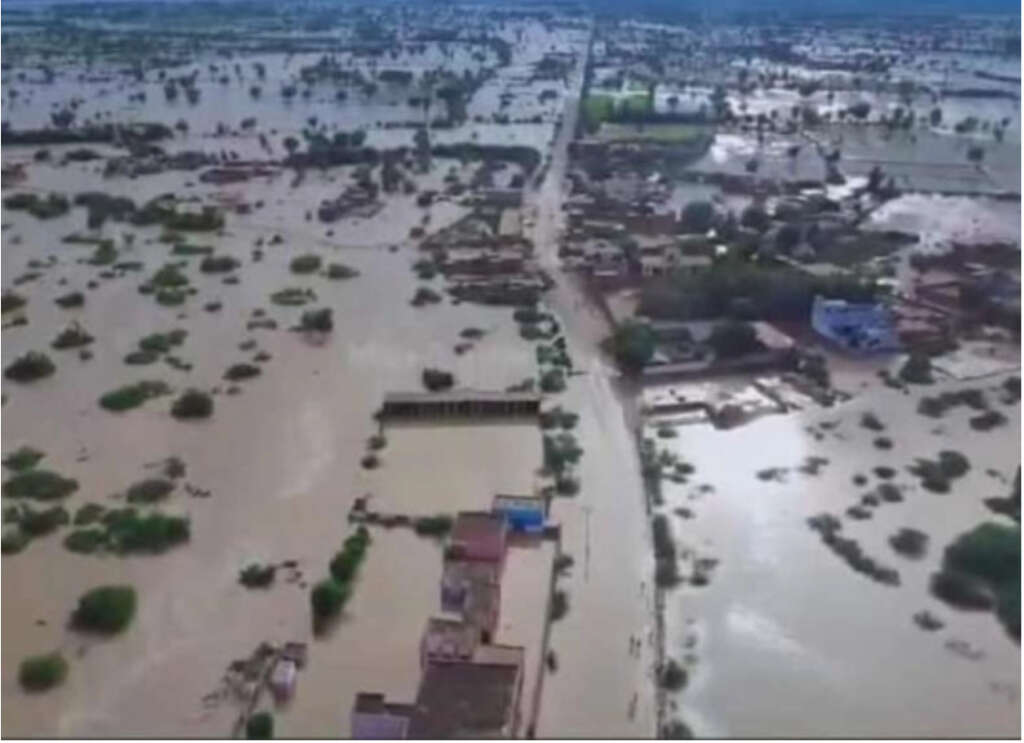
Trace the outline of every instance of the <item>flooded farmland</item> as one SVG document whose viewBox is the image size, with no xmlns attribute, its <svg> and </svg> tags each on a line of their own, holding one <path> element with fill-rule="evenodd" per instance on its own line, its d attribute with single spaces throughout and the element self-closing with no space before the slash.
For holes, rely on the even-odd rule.
<svg viewBox="0 0 1024 743">
<path fill-rule="evenodd" d="M 903 19 L 670 10 L 567 6 L 274 3 L 144 3 L 4 8 L 2 274 L 4 359 L 2 693 L 7 735 L 18 737 L 606 737 L 1017 737 L 1020 727 L 1019 558 L 1020 341 L 1019 44 L 1000 17 L 941 15 Z"/>
<path fill-rule="evenodd" d="M 916 398 L 873 385 L 855 401 L 831 410 L 765 417 L 735 431 L 717 431 L 705 424 L 678 426 L 678 438 L 658 441 L 695 467 L 694 482 L 712 484 L 713 491 L 665 483 L 665 513 L 684 507 L 695 514 L 689 520 L 670 515 L 679 546 L 692 554 L 718 559 L 708 586 L 680 588 L 668 598 L 666 652 L 679 658 L 693 656 L 690 683 L 675 702 L 700 736 L 793 735 L 800 737 L 831 737 L 838 722 L 852 736 L 1017 735 L 1020 715 L 1019 648 L 990 615 L 951 611 L 930 597 L 927 577 L 940 564 L 941 550 L 968 524 L 988 517 L 983 499 L 1006 489 L 1016 467 L 1019 443 L 1017 410 L 1010 410 L 1012 429 L 971 438 L 964 414 L 951 414 L 938 425 L 913 413 Z M 880 464 L 893 467 L 906 500 L 881 505 L 868 520 L 845 526 L 871 556 L 899 570 L 900 586 L 886 587 L 852 571 L 822 545 L 805 520 L 821 512 L 841 512 L 882 481 L 870 473 Z M 903 469 L 917 458 L 947 447 L 961 449 L 971 462 L 971 471 L 950 495 L 936 495 L 920 488 Z M 926 532 L 932 547 L 920 561 L 902 558 L 886 543 L 890 535 L 907 526 Z M 872 434 L 858 423 L 864 411 L 876 412 L 896 446 L 884 452 L 872 447 Z M 945 625 L 934 633 L 916 626 L 913 616 L 926 609 L 938 615 Z M 811 456 L 828 461 L 815 475 L 800 472 L 798 468 Z M 780 480 L 764 481 L 757 473 L 774 467 L 786 470 Z M 806 429 L 829 424 L 821 442 Z M 857 473 L 868 475 L 869 483 L 858 488 L 851 480 Z M 741 460 L 721 456 L 727 450 L 745 452 Z"/>
</svg>

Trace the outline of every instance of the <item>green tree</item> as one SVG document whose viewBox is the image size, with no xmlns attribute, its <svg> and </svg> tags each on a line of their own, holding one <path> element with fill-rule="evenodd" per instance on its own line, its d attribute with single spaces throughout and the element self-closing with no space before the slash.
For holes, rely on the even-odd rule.
<svg viewBox="0 0 1024 743">
<path fill-rule="evenodd" d="M 618 326 L 608 341 L 609 350 L 622 370 L 631 374 L 640 373 L 653 356 L 656 345 L 656 340 L 654 332 L 648 324 L 632 320 L 628 320 Z"/>
</svg>

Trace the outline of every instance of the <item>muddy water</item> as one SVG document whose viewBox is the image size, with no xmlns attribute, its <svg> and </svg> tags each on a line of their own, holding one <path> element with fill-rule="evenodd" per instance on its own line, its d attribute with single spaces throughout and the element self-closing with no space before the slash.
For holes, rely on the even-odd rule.
<svg viewBox="0 0 1024 743">
<path fill-rule="evenodd" d="M 981 499 L 1005 492 L 1019 460 L 1020 435 L 1018 407 L 1007 409 L 1010 424 L 987 434 L 970 432 L 962 409 L 937 423 L 913 413 L 918 395 L 907 396 L 875 385 L 853 402 L 833 410 L 765 417 L 737 430 L 717 431 L 705 425 L 679 426 L 677 439 L 657 441 L 697 467 L 689 486 L 665 483 L 666 506 L 678 546 L 720 560 L 707 587 L 678 587 L 668 596 L 666 654 L 679 660 L 693 653 L 689 685 L 673 702 L 698 736 L 863 737 L 1017 737 L 1020 730 L 1020 652 L 991 614 L 960 613 L 929 597 L 928 576 L 940 564 L 943 547 L 960 533 L 993 516 Z M 869 521 L 844 520 L 843 530 L 857 539 L 870 556 L 900 571 L 901 587 L 881 586 L 851 571 L 821 544 L 804 519 L 824 510 L 840 515 L 868 490 L 851 484 L 854 473 L 868 474 L 881 463 L 899 470 L 895 483 L 905 487 L 905 502 L 880 506 Z M 946 497 L 924 492 L 902 468 L 918 456 L 933 457 L 943 448 L 959 449 L 970 458 L 972 469 Z M 885 541 L 901 527 L 915 527 L 930 535 L 928 555 L 917 563 L 898 556 Z M 886 453 L 871 446 L 876 435 L 858 426 L 861 412 L 873 409 L 886 424 L 895 447 Z M 946 623 L 942 630 L 929 634 L 913 624 L 912 614 L 928 608 Z M 974 662 L 949 651 L 946 642 L 964 640 L 984 655 Z M 795 470 L 810 455 L 831 460 L 815 477 Z M 790 467 L 783 482 L 764 482 L 754 474 L 767 467 Z M 819 443 L 804 428 L 822 421 L 839 421 Z M 682 505 L 696 515 L 688 521 L 671 514 Z M 698 483 L 711 483 L 714 492 L 699 494 Z M 985 474 L 992 467 L 1003 480 Z"/>
<path fill-rule="evenodd" d="M 499 387 L 519 380 L 531 371 L 532 350 L 517 340 L 509 311 L 449 303 L 418 309 L 407 304 L 418 283 L 409 267 L 417 256 L 408 246 L 391 253 L 421 217 L 410 198 L 398 197 L 374 219 L 334 226 L 335 236 L 301 216 L 323 193 L 339 191 L 343 182 L 311 182 L 296 192 L 285 176 L 249 187 L 246 198 L 265 198 L 266 209 L 230 220 L 224 238 L 196 237 L 243 261 L 237 287 L 197 272 L 195 257 L 186 271 L 200 292 L 179 308 L 160 307 L 136 287 L 169 258 L 168 246 L 148 241 L 156 232 L 141 229 L 126 259 L 144 260 L 146 271 L 84 289 L 99 270 L 73 262 L 92 248 L 60 244 L 59 237 L 83 226 L 82 210 L 45 224 L 19 213 L 4 212 L 3 271 L 13 279 L 31 257 L 57 254 L 61 262 L 41 279 L 18 288 L 28 299 L 28 326 L 4 331 L 5 359 L 48 343 L 73 318 L 96 336 L 93 360 L 82 363 L 74 352 L 50 352 L 59 368 L 55 376 L 25 387 L 4 382 L 4 452 L 26 442 L 47 451 L 46 465 L 78 479 L 82 487 L 67 503 L 70 510 L 89 500 L 102 501 L 148 473 L 143 465 L 174 454 L 186 461 L 189 482 L 213 492 L 209 499 L 191 499 L 179 489 L 165 508 L 191 516 L 192 542 L 155 558 L 76 556 L 62 548 L 59 534 L 35 541 L 23 552 L 0 562 L 6 594 L 18 599 L 3 602 L 3 699 L 9 703 L 5 729 L 9 734 L 226 736 L 235 712 L 227 705 L 205 710 L 200 697 L 214 690 L 229 661 L 246 656 L 260 641 L 311 640 L 307 589 L 281 583 L 266 593 L 248 591 L 237 585 L 237 572 L 248 562 L 296 559 L 308 582 L 318 580 L 347 531 L 345 516 L 353 499 L 380 484 L 358 465 L 382 395 L 391 389 L 419 389 L 421 369 L 426 362 L 453 369 L 466 386 Z M 337 632 L 312 644 L 310 667 L 300 678 L 298 696 L 277 722 L 287 735 L 347 734 L 346 712 L 355 689 L 369 687 L 410 699 L 418 677 L 415 650 L 424 617 L 435 610 L 440 554 L 434 544 L 395 532 L 374 545 L 355 595 Z M 118 385 L 144 378 L 164 379 L 176 388 L 220 385 L 224 368 L 253 355 L 236 347 L 250 336 L 273 358 L 239 396 L 219 395 L 212 419 L 189 425 L 168 416 L 169 397 L 116 416 L 98 408 L 96 398 Z M 79 595 L 94 584 L 128 582 L 139 590 L 140 612 L 129 631 L 109 642 L 84 641 L 63 626 Z M 286 330 L 303 310 L 270 305 L 269 293 L 286 286 L 310 286 L 334 312 L 335 332 L 320 346 Z M 67 684 L 52 694 L 28 697 L 16 685 L 17 664 L 24 655 L 62 647 L 72 664 Z M 144 334 L 184 327 L 190 334 L 176 354 L 196 366 L 189 375 L 163 365 L 128 367 L 121 360 Z M 361 277 L 344 282 L 288 274 L 289 257 L 310 250 L 358 268 Z M 539 458 L 535 430 L 528 446 L 513 435 L 501 456 L 518 476 L 509 489 L 528 486 Z M 144 195 L 182 188 L 183 174 L 167 174 L 153 179 L 109 182 L 110 190 Z M 31 183 L 75 192 L 89 183 L 76 169 L 52 170 Z M 495 452 L 494 440 L 485 435 L 456 441 L 466 458 L 453 472 Z M 477 348 L 458 358 L 451 349 L 470 324 L 489 331 Z M 254 239 L 279 233 L 286 239 L 257 264 L 249 256 Z M 52 298 L 72 289 L 84 290 L 88 298 L 82 310 L 59 310 Z M 245 331 L 251 309 L 262 307 L 281 329 Z M 444 203 L 433 214 L 438 227 L 464 212 Z M 434 470 L 429 487 L 458 482 Z M 217 315 L 200 310 L 211 298 L 224 301 Z M 384 454 L 384 472 L 402 464 Z M 108 225 L 107 234 L 120 235 L 124 225 Z"/>
</svg>

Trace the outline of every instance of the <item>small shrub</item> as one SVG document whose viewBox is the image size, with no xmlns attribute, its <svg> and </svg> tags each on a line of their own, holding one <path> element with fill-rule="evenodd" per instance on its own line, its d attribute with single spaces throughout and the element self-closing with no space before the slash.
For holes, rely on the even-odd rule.
<svg viewBox="0 0 1024 743">
<path fill-rule="evenodd" d="M 82 292 L 75 291 L 61 296 L 55 299 L 55 303 L 62 308 L 69 309 L 83 306 L 85 302 L 84 296 Z"/>
<path fill-rule="evenodd" d="M 916 559 L 923 557 L 926 551 L 928 543 L 928 535 L 918 530 L 910 528 L 902 528 L 900 531 L 890 537 L 888 541 L 892 548 L 898 553 L 906 557 Z"/>
<path fill-rule="evenodd" d="M 885 426 L 875 414 L 869 411 L 864 413 L 861 418 L 861 425 L 862 427 L 871 431 L 878 432 L 885 430 Z"/>
<path fill-rule="evenodd" d="M 196 389 L 189 389 L 176 399 L 171 408 L 171 415 L 178 419 L 202 419 L 207 418 L 213 413 L 214 405 L 212 397 L 208 394 Z"/>
<path fill-rule="evenodd" d="M 370 436 L 368 443 L 369 448 L 373 451 L 378 451 L 386 447 L 387 441 L 386 437 L 381 434 Z"/>
<path fill-rule="evenodd" d="M 253 715 L 246 721 L 246 739 L 272 739 L 274 727 L 271 713 L 264 711 Z"/>
<path fill-rule="evenodd" d="M 913 384 L 932 384 L 934 380 L 932 374 L 932 370 L 930 358 L 926 354 L 913 352 L 904 363 L 899 372 L 899 377 L 902 381 Z"/>
<path fill-rule="evenodd" d="M 990 410 L 969 419 L 969 426 L 974 430 L 984 432 L 1004 425 L 1008 420 L 1006 416 L 999 412 L 994 410 Z"/>
<path fill-rule="evenodd" d="M 184 291 L 169 289 L 162 289 L 156 293 L 156 302 L 163 306 L 178 306 L 184 303 L 187 295 Z"/>
<path fill-rule="evenodd" d="M 270 301 L 276 305 L 285 306 L 300 306 L 316 300 L 317 296 L 312 289 L 304 289 L 292 287 L 279 290 L 270 295 Z"/>
<path fill-rule="evenodd" d="M 226 273 L 235 269 L 240 265 L 238 260 L 231 256 L 225 255 L 216 256 L 212 255 L 207 255 L 201 261 L 199 265 L 200 272 L 205 273 Z"/>
<path fill-rule="evenodd" d="M 0 313 L 5 313 L 19 309 L 27 304 L 27 300 L 20 295 L 14 292 L 5 292 L 0 297 Z"/>
<path fill-rule="evenodd" d="M 354 278 L 359 276 L 359 271 L 346 265 L 338 263 L 331 263 L 327 265 L 326 274 L 327 278 L 334 280 L 341 280 Z"/>
<path fill-rule="evenodd" d="M 78 489 L 78 483 L 76 479 L 66 478 L 52 471 L 35 469 L 31 469 L 16 474 L 2 484 L 2 493 L 4 497 L 33 499 L 42 501 L 55 500 L 65 498 Z"/>
<path fill-rule="evenodd" d="M 250 588 L 264 588 L 268 587 L 273 583 L 276 573 L 276 566 L 272 564 L 261 565 L 256 562 L 245 567 L 239 574 L 239 582 L 244 586 Z"/>
<path fill-rule="evenodd" d="M 55 372 L 56 368 L 52 361 L 43 353 L 35 351 L 30 351 L 17 358 L 5 368 L 4 375 L 7 379 L 18 382 L 30 382 L 50 376 Z"/>
<path fill-rule="evenodd" d="M 550 610 L 550 621 L 557 621 L 564 617 L 568 612 L 569 606 L 568 595 L 563 589 L 556 589 L 551 596 Z"/>
<path fill-rule="evenodd" d="M 31 537 L 44 536 L 69 523 L 70 517 L 66 509 L 62 506 L 54 506 L 37 511 L 27 506 L 22 509 L 19 519 L 19 525 L 22 532 Z"/>
<path fill-rule="evenodd" d="M 27 692 L 40 692 L 48 690 L 61 684 L 67 676 L 68 664 L 59 651 L 42 655 L 31 656 L 22 661 L 19 667 L 18 677 L 19 683 Z"/>
<path fill-rule="evenodd" d="M 223 379 L 230 381 L 238 381 L 252 378 L 261 374 L 261 367 L 246 363 L 237 363 L 230 366 L 223 375 Z"/>
<path fill-rule="evenodd" d="M 880 450 L 891 450 L 893 446 L 892 440 L 887 437 L 879 437 L 874 439 L 873 443 L 876 448 Z"/>
<path fill-rule="evenodd" d="M 935 596 L 958 608 L 974 610 L 987 610 L 992 608 L 994 604 L 994 599 L 990 592 L 977 580 L 962 573 L 944 570 L 933 574 L 931 578 L 930 589 Z"/>
<path fill-rule="evenodd" d="M 688 675 L 685 669 L 680 666 L 675 660 L 670 659 L 659 669 L 658 680 L 659 685 L 664 689 L 671 691 L 680 691 L 685 687 L 688 680 Z"/>
<path fill-rule="evenodd" d="M 562 391 L 566 388 L 565 376 L 561 369 L 551 369 L 541 374 L 539 382 L 540 390 L 546 393 L 557 393 Z"/>
<path fill-rule="evenodd" d="M 174 489 L 174 483 L 169 480 L 158 478 L 149 478 L 133 484 L 128 488 L 125 494 L 125 502 L 136 504 L 151 504 L 165 499 Z"/>
<path fill-rule="evenodd" d="M 425 388 L 432 392 L 436 392 L 451 389 L 454 385 L 455 379 L 452 373 L 437 369 L 431 368 L 427 368 L 422 373 L 422 382 Z"/>
<path fill-rule="evenodd" d="M 376 469 L 380 464 L 380 459 L 376 455 L 371 453 L 365 456 L 361 459 L 361 464 L 364 469 L 370 469 L 368 470 Z"/>
<path fill-rule="evenodd" d="M 95 528 L 87 528 L 85 529 L 76 529 L 70 532 L 64 539 L 64 546 L 70 551 L 82 554 L 90 554 L 102 547 L 106 539 L 106 534 L 103 529 Z"/>
<path fill-rule="evenodd" d="M 180 346 L 184 342 L 187 337 L 187 331 L 183 329 L 177 328 L 164 333 L 155 333 L 145 336 L 138 342 L 139 348 L 143 351 L 158 353 L 164 353 L 169 352 L 172 348 Z"/>
<path fill-rule="evenodd" d="M 159 359 L 159 355 L 155 352 L 151 351 L 135 351 L 127 353 L 123 360 L 125 364 L 132 365 L 147 365 L 155 362 Z"/>
<path fill-rule="evenodd" d="M 664 739 L 692 739 L 694 736 L 689 727 L 682 721 L 677 718 L 673 718 L 664 725 L 660 733 L 660 737 Z"/>
<path fill-rule="evenodd" d="M 417 534 L 423 536 L 430 536 L 441 537 L 447 535 L 450 531 L 453 525 L 453 520 L 451 516 L 445 515 L 418 517 L 414 523 L 414 529 Z"/>
<path fill-rule="evenodd" d="M 190 536 L 190 524 L 187 518 L 179 516 L 171 516 L 156 512 L 141 517 L 134 507 L 110 510 L 103 517 L 103 523 L 106 528 L 107 543 L 113 551 L 120 554 L 143 553 L 159 554 L 171 547 L 189 540 Z"/>
<path fill-rule="evenodd" d="M 885 466 L 878 466 L 873 469 L 875 475 L 879 478 L 885 480 L 892 479 L 896 474 L 896 470 L 891 467 Z"/>
<path fill-rule="evenodd" d="M 290 263 L 290 269 L 293 273 L 300 274 L 307 274 L 315 272 L 319 270 L 323 261 L 317 254 L 303 254 L 293 258 Z"/>
<path fill-rule="evenodd" d="M 8 530 L 6 528 L 0 538 L 0 552 L 4 555 L 12 555 L 21 552 L 27 545 L 30 540 L 29 536 L 19 529 Z"/>
<path fill-rule="evenodd" d="M 97 522 L 103 515 L 106 509 L 101 504 L 95 503 L 85 503 L 79 507 L 75 513 L 73 521 L 75 526 L 82 526 L 91 524 Z"/>
<path fill-rule="evenodd" d="M 349 589 L 339 584 L 332 579 L 325 579 L 320 582 L 312 589 L 310 598 L 314 619 L 322 621 L 336 616 L 343 608 L 349 596 Z"/>
<path fill-rule="evenodd" d="M 302 313 L 299 329 L 304 332 L 315 332 L 326 333 L 333 330 L 333 321 L 332 310 L 329 308 L 320 308 L 322 309 L 306 311 Z"/>
<path fill-rule="evenodd" d="M 419 287 L 410 303 L 417 307 L 426 305 L 439 303 L 442 299 L 440 294 L 433 290 L 427 287 Z"/>
<path fill-rule="evenodd" d="M 60 332 L 50 346 L 56 350 L 63 350 L 77 348 L 90 344 L 96 339 L 77 324 L 73 324 Z"/>
<path fill-rule="evenodd" d="M 120 412 L 140 406 L 149 399 L 161 396 L 169 393 L 170 389 L 166 383 L 158 380 L 145 380 L 118 388 L 101 396 L 98 403 L 102 408 L 114 412 Z"/>
<path fill-rule="evenodd" d="M 3 459 L 2 463 L 4 467 L 13 472 L 22 472 L 33 468 L 46 454 L 29 446 L 22 446 Z"/>
<path fill-rule="evenodd" d="M 115 634 L 126 628 L 134 616 L 137 602 L 135 589 L 126 585 L 108 585 L 92 589 L 81 597 L 72 615 L 72 625 L 79 629 L 105 634 Z"/>
</svg>

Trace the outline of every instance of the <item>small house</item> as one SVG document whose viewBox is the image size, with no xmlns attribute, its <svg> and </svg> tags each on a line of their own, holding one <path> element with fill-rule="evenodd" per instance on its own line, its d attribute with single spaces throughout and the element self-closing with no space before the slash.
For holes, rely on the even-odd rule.
<svg viewBox="0 0 1024 743">
<path fill-rule="evenodd" d="M 503 516 L 487 512 L 467 512 L 458 513 L 451 532 L 448 549 L 451 556 L 462 560 L 476 560 L 495 563 L 501 565 L 504 559 L 508 526 Z"/>
<path fill-rule="evenodd" d="M 507 521 L 512 532 L 529 533 L 538 533 L 543 530 L 545 519 L 545 508 L 544 499 L 538 496 L 514 495 L 503 495 L 499 494 L 494 497 L 492 504 L 492 513 L 503 516 Z"/>
<path fill-rule="evenodd" d="M 292 660 L 281 658 L 276 663 L 271 673 L 269 685 L 276 701 L 280 703 L 289 699 L 293 696 L 297 680 L 297 664 Z"/>
</svg>

